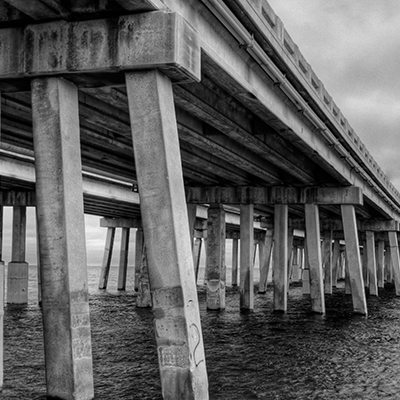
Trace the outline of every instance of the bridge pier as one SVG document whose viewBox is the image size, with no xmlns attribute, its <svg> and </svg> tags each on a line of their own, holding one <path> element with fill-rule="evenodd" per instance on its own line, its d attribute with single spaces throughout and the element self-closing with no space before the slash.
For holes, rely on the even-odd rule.
<svg viewBox="0 0 400 400">
<path fill-rule="evenodd" d="M 288 254 L 288 204 L 276 204 L 274 207 L 274 238 L 273 263 L 274 285 L 274 310 L 285 312 L 287 311 L 287 299 L 288 281 L 287 276 Z"/>
<path fill-rule="evenodd" d="M 7 288 L 7 303 L 14 304 L 26 304 L 28 301 L 28 290 L 29 266 L 25 259 L 26 237 L 26 206 L 13 206 L 13 217 L 12 240 L 12 250 L 11 261 L 8 265 Z"/>
<path fill-rule="evenodd" d="M 232 272 L 231 270 L 232 278 L 232 286 L 234 287 L 238 285 L 238 269 L 239 243 L 239 239 L 237 238 L 233 238 L 232 241 Z"/>
<path fill-rule="evenodd" d="M 0 391 L 3 387 L 4 371 L 4 336 L 3 332 L 4 322 L 4 300 L 5 292 L 4 294 L 5 282 L 5 264 L 2 259 L 3 245 L 3 206 L 0 205 Z"/>
<path fill-rule="evenodd" d="M 349 276 L 350 281 L 354 312 L 367 315 L 367 306 L 364 288 L 364 282 L 362 272 L 362 268 L 359 247 L 358 235 L 355 211 L 355 207 L 352 205 L 342 205 L 341 207 L 344 232 L 346 247 L 346 263 L 347 271 L 346 276 Z"/>
<path fill-rule="evenodd" d="M 107 288 L 109 273 L 111 265 L 112 255 L 114 244 L 115 237 L 116 227 L 108 227 L 107 230 L 106 242 L 105 247 L 99 282 L 99 289 L 105 289 Z"/>
<path fill-rule="evenodd" d="M 266 293 L 267 287 L 269 270 L 271 265 L 273 249 L 273 243 L 274 229 L 269 229 L 263 233 L 263 238 L 261 238 L 259 246 L 260 252 L 260 280 L 258 292 L 262 294 Z"/>
<path fill-rule="evenodd" d="M 365 249 L 367 256 L 367 262 L 369 281 L 369 294 L 377 296 L 378 294 L 377 268 L 376 263 L 375 240 L 375 236 L 373 231 L 366 231 L 366 249 Z"/>
<path fill-rule="evenodd" d="M 333 278 L 332 257 L 333 257 L 332 250 L 332 246 L 333 234 L 332 230 L 324 230 L 324 237 L 322 246 L 323 250 L 323 256 L 324 278 L 324 290 L 325 294 L 332 294 L 332 282 Z"/>
<path fill-rule="evenodd" d="M 226 278 L 225 253 L 225 240 L 226 236 L 225 213 L 223 205 L 213 204 L 208 208 L 207 231 L 207 258 L 206 265 L 207 287 L 207 309 L 212 310 L 221 310 L 225 309 Z"/>
<path fill-rule="evenodd" d="M 195 280 L 189 230 L 189 224 L 184 191 L 176 117 L 171 81 L 156 70 L 126 73 L 126 83 L 136 168 L 141 204 L 142 221 L 148 255 L 150 284 L 152 292 L 157 348 L 161 378 L 162 392 L 165 399 L 174 400 L 184 399 L 203 400 L 208 399 L 208 385 L 200 319 Z"/>
<path fill-rule="evenodd" d="M 42 302 L 46 371 L 47 395 L 55 398 L 88 400 L 94 398 L 90 326 L 83 205 L 82 178 L 79 131 L 78 95 L 76 87 L 68 81 L 58 78 L 37 78 L 32 81 L 32 108 L 36 179 L 36 192 L 40 254 L 40 266 L 42 274 Z"/>
<path fill-rule="evenodd" d="M 384 259 L 385 243 L 383 239 L 378 239 L 377 243 L 376 254 L 377 274 L 377 282 L 378 288 L 384 288 Z"/>
</svg>

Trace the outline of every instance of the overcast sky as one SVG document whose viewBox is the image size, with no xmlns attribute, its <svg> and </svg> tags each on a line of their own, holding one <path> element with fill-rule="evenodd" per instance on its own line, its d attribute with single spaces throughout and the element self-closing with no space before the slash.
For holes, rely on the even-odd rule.
<svg viewBox="0 0 400 400">
<path fill-rule="evenodd" d="M 282 21 L 294 42 L 298 45 L 301 52 L 313 69 L 363 143 L 394 185 L 400 190 L 400 41 L 400 0 L 268 0 L 271 6 Z"/>
<path fill-rule="evenodd" d="M 398 142 L 400 122 L 400 0 L 269 0 L 270 4 L 282 21 L 291 36 L 344 115 L 380 166 L 400 191 L 400 146 Z M 95 266 L 101 263 L 106 232 L 106 228 L 99 228 L 98 218 L 86 216 L 88 263 Z M 28 225 L 27 260 L 35 265 L 35 227 L 32 222 Z M 7 209 L 5 223 L 4 261 L 9 261 L 11 214 Z M 117 241 L 115 252 L 114 264 L 118 262 L 119 241 Z M 33 210 L 29 210 L 28 218 L 31 222 L 34 219 Z"/>
</svg>

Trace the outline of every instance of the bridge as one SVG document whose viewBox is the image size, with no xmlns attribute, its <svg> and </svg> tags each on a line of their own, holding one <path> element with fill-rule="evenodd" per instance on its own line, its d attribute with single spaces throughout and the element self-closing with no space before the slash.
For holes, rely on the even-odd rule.
<svg viewBox="0 0 400 400">
<path fill-rule="evenodd" d="M 224 241 L 230 235 L 240 239 L 240 304 L 243 312 L 254 309 L 253 257 L 255 236 L 263 253 L 263 274 L 273 258 L 274 290 L 274 311 L 287 311 L 288 272 L 294 229 L 306 232 L 298 241 L 306 250 L 305 268 L 309 274 L 312 311 L 325 314 L 325 296 L 330 293 L 335 277 L 335 244 L 345 243 L 347 289 L 351 292 L 355 313 L 367 314 L 365 287 L 375 296 L 387 270 L 394 275 L 396 293 L 400 295 L 400 267 L 397 235 L 400 218 L 400 195 L 373 158 L 299 50 L 266 0 L 110 0 L 106 1 L 0 0 L 1 183 L 1 206 L 13 206 L 16 228 L 8 279 L 9 302 L 17 302 L 27 278 L 23 247 L 24 208 L 31 205 L 37 209 L 48 396 L 65 399 L 93 399 L 93 382 L 83 213 L 101 216 L 106 228 L 141 228 L 145 238 L 163 397 L 167 399 L 208 399 L 208 387 L 192 251 L 194 232 L 207 232 L 207 307 L 211 310 L 224 309 L 225 286 Z"/>
</svg>

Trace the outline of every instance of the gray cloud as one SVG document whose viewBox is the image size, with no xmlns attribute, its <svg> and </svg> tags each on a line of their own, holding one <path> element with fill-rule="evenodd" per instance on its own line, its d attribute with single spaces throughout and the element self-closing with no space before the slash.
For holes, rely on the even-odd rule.
<svg viewBox="0 0 400 400">
<path fill-rule="evenodd" d="M 283 22 L 290 35 L 325 86 L 344 115 L 380 166 L 396 186 L 400 189 L 400 171 L 398 157 L 400 125 L 400 79 L 398 70 L 400 62 L 400 2 L 396 0 L 352 0 L 319 1 L 315 0 L 270 0 L 269 3 Z"/>
</svg>

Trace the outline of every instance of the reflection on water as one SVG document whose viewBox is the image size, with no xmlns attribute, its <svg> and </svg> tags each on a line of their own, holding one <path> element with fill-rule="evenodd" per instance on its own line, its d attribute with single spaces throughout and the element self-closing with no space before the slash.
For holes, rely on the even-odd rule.
<svg viewBox="0 0 400 400">
<path fill-rule="evenodd" d="M 221 313 L 205 311 L 205 287 L 199 287 L 199 296 L 209 378 L 210 400 L 285 399 L 400 399 L 400 345 L 400 298 L 396 298 L 392 286 L 381 292 L 379 298 L 368 297 L 369 318 L 352 315 L 351 297 L 344 294 L 343 285 L 326 297 L 327 315 L 323 317 L 310 313 L 310 298 L 302 295 L 300 285 L 290 288 L 287 315 L 272 313 L 272 287 L 268 288 L 267 295 L 255 295 L 255 311 L 251 313 L 239 313 L 239 290 L 227 288 L 227 309 Z M 89 273 L 95 389 L 96 399 L 161 399 L 151 311 L 135 309 L 135 296 L 131 284 L 126 293 L 119 293 L 116 289 L 117 268 L 110 271 L 110 288 L 108 292 L 96 290 L 100 268 L 90 268 Z M 5 314 L 5 375 L 2 399 L 33 399 L 45 394 L 45 378 L 40 310 L 36 304 L 35 269 L 31 267 L 30 304 L 25 307 L 7 307 Z M 128 279 L 132 283 L 132 270 Z"/>
</svg>

